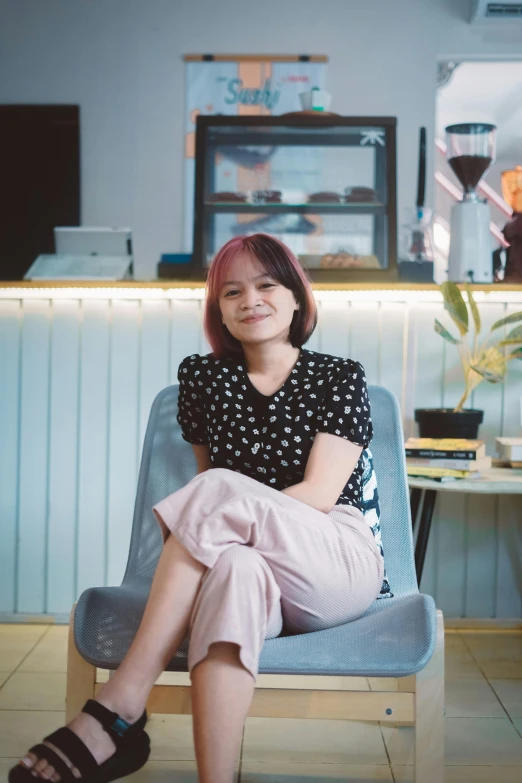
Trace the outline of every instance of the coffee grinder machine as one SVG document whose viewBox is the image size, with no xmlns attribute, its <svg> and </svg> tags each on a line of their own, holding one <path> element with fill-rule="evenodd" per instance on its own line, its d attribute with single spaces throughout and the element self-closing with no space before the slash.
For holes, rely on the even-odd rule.
<svg viewBox="0 0 522 783">
<path fill-rule="evenodd" d="M 446 126 L 447 161 L 464 188 L 462 200 L 453 205 L 451 213 L 450 246 L 448 266 L 448 280 L 457 282 L 492 283 L 493 279 L 492 241 L 490 234 L 490 211 L 487 202 L 479 198 L 476 192 L 477 186 L 495 157 L 496 135 L 496 125 L 482 123 L 464 123 Z"/>
</svg>

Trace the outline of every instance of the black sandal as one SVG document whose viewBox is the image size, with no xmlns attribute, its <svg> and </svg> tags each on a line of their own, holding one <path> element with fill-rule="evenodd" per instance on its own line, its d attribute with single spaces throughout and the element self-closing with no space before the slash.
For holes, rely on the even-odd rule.
<svg viewBox="0 0 522 783">
<path fill-rule="evenodd" d="M 60 783 L 107 783 L 135 772 L 145 765 L 150 753 L 150 738 L 144 730 L 147 720 L 146 710 L 135 724 L 130 724 L 118 715 L 94 700 L 88 700 L 82 710 L 96 719 L 112 739 L 116 747 L 114 754 L 100 766 L 92 754 L 80 738 L 70 728 L 62 727 L 43 739 L 57 747 L 80 772 L 82 778 L 76 778 L 71 769 L 53 749 L 43 744 L 34 745 L 29 751 L 37 755 L 39 760 L 44 758 L 55 770 L 56 774 L 60 775 Z M 8 777 L 9 783 L 34 783 L 38 778 L 31 774 L 31 769 L 18 764 L 10 770 Z"/>
</svg>

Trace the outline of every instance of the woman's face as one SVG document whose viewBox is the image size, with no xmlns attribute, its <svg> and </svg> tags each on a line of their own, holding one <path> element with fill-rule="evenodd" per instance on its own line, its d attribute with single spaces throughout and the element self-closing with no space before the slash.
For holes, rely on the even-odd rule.
<svg viewBox="0 0 522 783">
<path fill-rule="evenodd" d="M 240 254 L 230 266 L 219 296 L 219 304 L 223 321 L 231 334 L 243 344 L 258 344 L 270 341 L 288 341 L 288 335 L 294 312 L 299 308 L 293 293 L 269 275 L 260 263 L 247 254 Z"/>
</svg>

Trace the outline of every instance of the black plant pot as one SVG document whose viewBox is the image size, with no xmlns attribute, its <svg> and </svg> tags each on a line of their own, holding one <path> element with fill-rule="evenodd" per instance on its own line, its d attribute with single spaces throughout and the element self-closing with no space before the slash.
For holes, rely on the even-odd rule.
<svg viewBox="0 0 522 783">
<path fill-rule="evenodd" d="M 415 420 L 419 426 L 419 436 L 430 438 L 454 438 L 477 439 L 479 426 L 483 419 L 483 411 L 475 409 L 465 409 L 460 412 L 455 412 L 451 409 L 415 409 Z"/>
</svg>

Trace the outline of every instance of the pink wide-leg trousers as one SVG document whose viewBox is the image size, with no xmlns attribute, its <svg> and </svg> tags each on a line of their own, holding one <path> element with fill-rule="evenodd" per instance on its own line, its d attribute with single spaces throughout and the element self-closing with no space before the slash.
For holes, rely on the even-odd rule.
<svg viewBox="0 0 522 783">
<path fill-rule="evenodd" d="M 384 574 L 384 562 L 371 530 L 358 508 L 338 504 L 327 514 L 238 472 L 217 468 L 199 474 L 180 490 L 168 496 L 153 507 L 165 541 L 171 532 L 195 559 L 206 566 L 189 624 L 188 666 L 190 671 L 207 656 L 210 645 L 216 642 L 231 642 L 238 645 L 241 663 L 256 680 L 260 653 L 265 639 L 279 636 L 283 627 L 293 633 L 316 631 L 342 624 L 360 617 L 379 594 Z"/>
</svg>

